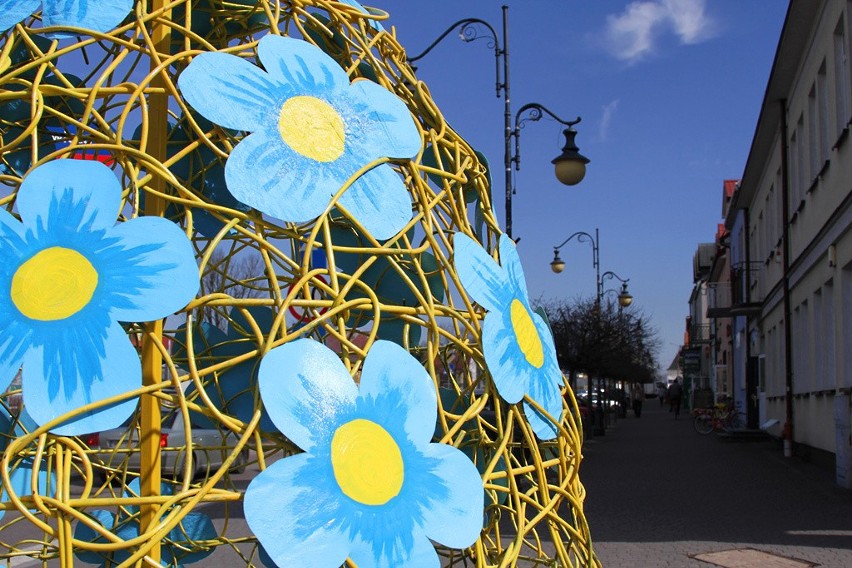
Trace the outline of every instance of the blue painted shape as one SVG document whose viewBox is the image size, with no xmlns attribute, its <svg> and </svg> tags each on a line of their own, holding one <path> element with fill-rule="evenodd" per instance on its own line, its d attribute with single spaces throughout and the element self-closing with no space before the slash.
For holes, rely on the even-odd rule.
<svg viewBox="0 0 852 568">
<path fill-rule="evenodd" d="M 218 374 L 218 380 L 206 382 L 204 392 L 217 409 L 247 423 L 251 420 L 255 411 L 255 395 L 257 388 L 257 369 L 259 358 L 253 358 L 236 365 Z M 227 331 L 223 333 L 217 328 L 205 322 L 194 328 L 193 342 L 197 365 L 208 357 L 216 363 L 245 354 L 256 349 L 258 344 L 246 338 L 253 328 L 241 310 L 233 309 L 230 314 L 230 320 Z M 246 308 L 262 332 L 268 333 L 273 324 L 274 314 L 271 308 L 260 306 Z M 176 343 L 180 346 L 174 356 L 177 361 L 186 358 L 186 327 L 181 327 L 176 335 Z M 203 414 L 195 414 L 192 421 L 195 426 L 202 428 L 217 428 L 215 422 Z M 278 431 L 263 407 L 259 427 L 262 431 L 270 432 Z M 198 389 L 193 382 L 185 392 L 186 397 L 191 400 Z"/>
<path fill-rule="evenodd" d="M 176 225 L 160 218 L 139 218 L 115 225 L 122 189 L 111 171 L 97 161 L 55 160 L 32 170 L 20 185 L 16 203 L 21 222 L 5 211 L 0 211 L 0 253 L 6 261 L 0 265 L 0 286 L 8 292 L 0 301 L 0 376 L 12 377 L 22 364 L 22 388 L 27 411 L 38 424 L 44 424 L 92 402 L 121 394 L 141 386 L 141 363 L 119 322 L 152 321 L 176 312 L 194 297 L 200 283 L 191 243 Z M 21 313 L 9 294 L 11 283 L 21 265 L 40 252 L 51 247 L 69 248 L 84 256 L 97 274 L 97 285 L 89 302 L 70 316 L 52 320 L 35 320 Z M 85 412 L 51 429 L 56 435 L 75 435 L 117 427 L 133 412 L 135 399 Z M 67 274 L 67 279 L 53 282 L 57 292 L 73 284 L 76 274 Z"/>
<path fill-rule="evenodd" d="M 513 241 L 504 234 L 499 240 L 500 265 L 477 242 L 460 232 L 454 236 L 454 266 L 464 288 L 470 297 L 488 311 L 483 321 L 481 341 L 486 364 L 499 394 L 508 403 L 515 404 L 527 395 L 557 420 L 561 419 L 563 401 L 561 395 L 562 375 L 558 365 L 553 337 L 546 322 L 530 307 L 523 269 Z M 543 363 L 539 366 L 529 362 L 519 343 L 511 315 L 512 303 L 519 302 L 533 323 L 543 354 Z M 543 440 L 554 439 L 557 434 L 556 425 L 524 401 L 525 416 L 536 435 Z"/>
<path fill-rule="evenodd" d="M 475 543 L 482 527 L 484 495 L 481 479 L 474 465 L 461 451 L 447 445 L 430 443 L 435 423 L 437 400 L 432 380 L 421 365 L 405 350 L 391 342 L 377 341 L 368 352 L 362 371 L 359 390 L 336 354 L 317 342 L 303 338 L 271 350 L 261 363 L 259 378 L 261 396 L 279 430 L 306 452 L 277 461 L 253 480 L 246 491 L 244 506 L 246 520 L 271 560 L 278 566 L 339 567 L 348 556 L 360 567 L 394 566 L 437 567 L 440 561 L 429 539 L 458 549 Z M 330 445 L 339 428 L 357 419 L 370 421 L 382 428 L 397 444 L 404 466 L 404 478 L 398 494 L 382 505 L 366 505 L 345 494 L 336 480 Z"/>
<path fill-rule="evenodd" d="M 117 27 L 132 9 L 134 0 L 76 0 L 72 2 L 65 0 L 0 0 L 0 30 L 5 31 L 41 9 L 43 27 L 77 27 L 99 32 L 107 32 Z M 58 38 L 69 37 L 75 34 L 63 32 L 56 32 L 46 35 Z"/>
<path fill-rule="evenodd" d="M 161 546 L 161 566 L 180 566 L 201 561 L 211 554 L 215 548 L 203 548 L 194 543 L 215 539 L 218 535 L 211 519 L 205 514 L 198 512 L 189 512 L 181 522 L 166 535 Z M 119 509 L 116 514 L 105 510 L 95 510 L 88 514 L 96 522 L 123 540 L 133 539 L 139 536 L 140 530 L 137 505 Z M 82 561 L 107 568 L 125 562 L 134 550 L 122 549 L 107 552 L 85 551 L 77 549 L 74 554 Z M 83 542 L 98 543 L 109 542 L 105 537 L 82 522 L 78 522 L 74 530 L 74 538 Z M 125 498 L 141 496 L 139 478 L 130 482 L 124 494 Z M 160 495 L 173 495 L 173 487 L 163 482 L 160 488 Z M 163 515 L 169 514 L 170 508 Z"/>
<path fill-rule="evenodd" d="M 10 502 L 9 493 L 13 493 L 18 497 L 20 497 L 32 495 L 33 463 L 32 459 L 27 458 L 22 461 L 9 473 L 11 489 L 3 486 L 0 492 L 0 501 L 5 502 Z M 48 474 L 46 468 L 47 464 L 43 463 L 39 469 L 37 484 L 38 495 L 47 496 L 50 490 L 50 496 L 55 496 L 56 478 L 55 472 Z M 5 510 L 0 508 L 0 520 L 5 514 Z"/>
<path fill-rule="evenodd" d="M 235 198 L 275 218 L 298 223 L 311 221 L 327 210 L 332 196 L 363 166 L 383 158 L 412 158 L 420 151 L 421 139 L 412 117 L 402 100 L 377 84 L 364 80 L 350 84 L 346 74 L 337 63 L 312 44 L 292 38 L 267 35 L 258 44 L 258 54 L 265 71 L 242 58 L 222 53 L 203 53 L 196 57 L 179 78 L 178 84 L 185 99 L 199 113 L 219 125 L 252 133 L 234 148 L 225 166 L 225 182 Z M 411 202 L 402 179 L 386 164 L 379 164 L 354 181 L 341 198 L 341 203 L 376 239 L 387 239 L 398 233 L 411 218 Z M 316 99 L 330 107 L 343 123 L 345 142 L 339 157 L 324 162 L 304 155 L 289 145 L 278 129 L 284 105 L 295 96 Z"/>
</svg>

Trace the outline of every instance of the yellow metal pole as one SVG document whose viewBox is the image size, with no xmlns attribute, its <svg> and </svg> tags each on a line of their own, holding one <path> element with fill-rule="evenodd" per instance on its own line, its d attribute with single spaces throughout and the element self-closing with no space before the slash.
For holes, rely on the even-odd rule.
<svg viewBox="0 0 852 568">
<path fill-rule="evenodd" d="M 144 393 L 141 397 L 140 486 L 142 497 L 160 495 L 161 475 L 161 451 L 160 447 L 161 423 L 160 404 L 156 396 Z M 161 162 L 166 160 L 166 151 L 168 120 L 168 96 L 165 91 L 166 81 L 162 71 L 152 78 L 153 93 L 148 94 L 150 113 L 149 137 L 147 143 L 148 151 L 151 157 Z M 147 386 L 162 382 L 162 356 L 151 336 L 162 338 L 163 320 L 147 323 L 142 349 L 143 384 Z M 170 27 L 159 24 L 155 21 L 152 31 L 152 38 L 154 49 L 150 63 L 152 72 L 158 65 L 160 58 L 157 54 L 169 54 Z M 157 521 L 157 504 L 140 505 L 140 534 L 149 531 Z M 165 208 L 164 200 L 153 193 L 147 193 L 144 214 L 154 216 L 163 216 Z M 164 192 L 166 188 L 165 180 L 160 176 L 154 175 L 151 181 L 152 188 L 157 192 Z M 160 543 L 155 543 L 147 556 L 158 562 L 161 558 Z M 164 7 L 166 0 L 152 0 L 151 7 L 156 12 Z M 171 14 L 169 10 L 163 17 L 170 18 Z"/>
</svg>

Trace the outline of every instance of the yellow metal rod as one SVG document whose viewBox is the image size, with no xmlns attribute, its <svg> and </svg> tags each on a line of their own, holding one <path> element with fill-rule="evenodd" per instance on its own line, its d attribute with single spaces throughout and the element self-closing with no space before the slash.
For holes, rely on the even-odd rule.
<svg viewBox="0 0 852 568">
<path fill-rule="evenodd" d="M 143 394 L 141 398 L 140 485 L 141 497 L 154 497 L 160 495 L 161 475 L 161 416 L 159 399 L 151 394 Z M 164 90 L 148 94 L 151 119 L 147 147 L 151 157 L 163 163 L 167 158 L 168 112 L 168 97 L 165 93 L 166 79 L 161 71 L 152 78 L 152 86 Z M 162 355 L 155 343 L 162 341 L 163 320 L 146 324 L 142 350 L 143 385 L 152 385 L 162 382 Z M 154 20 L 151 37 L 154 48 L 150 63 L 152 72 L 159 66 L 160 54 L 169 54 L 170 28 Z M 154 192 L 148 194 L 145 205 L 144 214 L 150 216 L 163 216 L 166 202 L 158 195 L 167 192 L 165 178 L 155 175 L 150 182 Z M 140 534 L 152 530 L 158 519 L 158 505 L 152 503 L 140 506 Z M 161 548 L 159 543 L 155 543 L 148 553 L 149 557 L 158 563 L 161 558 Z M 167 0 L 153 0 L 152 7 L 155 12 L 164 8 Z M 163 13 L 166 19 L 171 19 L 171 9 Z"/>
</svg>

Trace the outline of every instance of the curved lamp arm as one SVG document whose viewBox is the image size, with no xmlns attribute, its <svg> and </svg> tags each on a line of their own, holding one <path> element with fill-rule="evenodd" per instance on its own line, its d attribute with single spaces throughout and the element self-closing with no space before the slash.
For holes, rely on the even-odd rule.
<svg viewBox="0 0 852 568">
<path fill-rule="evenodd" d="M 623 284 L 627 284 L 630 279 L 626 277 L 626 279 L 621 277 L 617 274 L 612 271 L 606 271 L 601 276 L 601 283 L 605 280 L 614 278 L 618 280 Z"/>
<path fill-rule="evenodd" d="M 545 113 L 568 128 L 565 131 L 567 137 L 571 133 L 577 133 L 572 127 L 583 120 L 578 116 L 574 121 L 567 121 L 561 118 L 546 107 L 538 103 L 533 102 L 524 105 L 516 112 L 514 122 L 514 127 L 509 136 L 514 138 L 514 154 L 510 160 L 515 166 L 515 170 L 518 171 L 520 167 L 520 146 L 519 142 L 520 132 L 524 122 L 528 121 L 539 121 Z M 528 116 L 523 117 L 523 113 L 528 113 Z"/>
<path fill-rule="evenodd" d="M 599 257 L 598 240 L 589 233 L 582 231 L 577 231 L 571 235 L 560 244 L 554 247 L 554 260 L 550 263 L 551 269 L 554 273 L 561 273 L 565 267 L 565 262 L 560 258 L 558 253 L 560 249 L 572 240 L 576 238 L 578 242 L 582 243 L 587 242 L 591 244 L 593 256 L 593 267 L 599 271 Z M 600 281 L 599 276 L 596 280 L 596 286 Z"/>
<path fill-rule="evenodd" d="M 555 252 L 562 248 L 562 247 L 575 238 L 577 238 L 578 242 L 588 242 L 592 243 L 593 247 L 596 245 L 595 239 L 589 233 L 582 231 L 578 231 L 571 235 L 560 244 L 553 247 Z"/>
<path fill-rule="evenodd" d="M 471 42 L 480 39 L 489 39 L 488 46 L 494 49 L 496 80 L 496 97 L 500 98 L 502 89 L 505 89 L 505 83 L 501 81 L 500 70 L 500 58 L 505 55 L 505 49 L 501 47 L 497 33 L 493 27 L 487 21 L 477 18 L 465 18 L 452 24 L 441 34 L 421 53 L 412 57 L 407 57 L 407 62 L 411 64 L 427 55 L 436 46 L 451 32 L 455 29 L 459 27 L 459 38 L 465 42 Z M 488 30 L 490 37 L 484 35 L 480 35 L 478 25 L 484 26 Z"/>
</svg>

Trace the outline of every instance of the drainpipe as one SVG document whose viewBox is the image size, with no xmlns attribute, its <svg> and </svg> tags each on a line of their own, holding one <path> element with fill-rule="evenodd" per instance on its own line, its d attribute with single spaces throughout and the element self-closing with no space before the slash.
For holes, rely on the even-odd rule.
<svg viewBox="0 0 852 568">
<path fill-rule="evenodd" d="M 754 427 L 750 409 L 753 404 L 748 398 L 751 396 L 749 387 L 750 383 L 748 379 L 751 368 L 751 328 L 753 320 L 753 316 L 749 314 L 746 318 L 745 337 L 744 336 L 745 347 L 745 361 L 746 369 L 745 394 L 743 404 L 744 409 L 746 413 L 746 425 L 749 429 Z M 744 237 L 745 259 L 745 288 L 743 297 L 747 305 L 751 305 L 751 269 L 750 236 L 749 238 L 751 220 L 749 207 L 743 210 L 745 228 Z M 752 381 L 757 380 L 757 377 L 752 377 Z"/>
<path fill-rule="evenodd" d="M 785 421 L 783 431 L 784 457 L 789 458 L 793 456 L 793 426 L 794 422 L 793 405 L 793 387 L 794 379 L 793 372 L 791 317 L 789 274 L 790 245 L 789 240 L 789 195 L 788 132 L 786 116 L 786 99 L 781 99 L 779 103 L 782 149 L 781 157 L 782 171 L 782 214 L 783 218 L 782 229 L 782 284 L 784 324 L 785 360 Z"/>
</svg>

